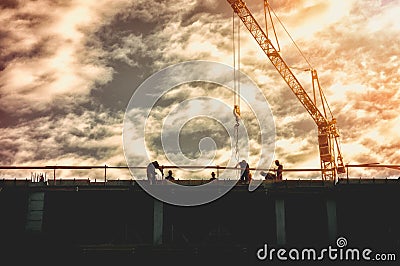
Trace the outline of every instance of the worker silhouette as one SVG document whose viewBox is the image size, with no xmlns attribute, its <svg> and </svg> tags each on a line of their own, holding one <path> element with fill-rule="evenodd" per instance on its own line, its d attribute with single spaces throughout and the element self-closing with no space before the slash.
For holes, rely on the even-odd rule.
<svg viewBox="0 0 400 266">
<path fill-rule="evenodd" d="M 162 177 L 164 176 L 163 171 L 158 162 L 156 161 L 149 163 L 147 167 L 147 177 L 151 184 L 155 183 L 156 179 L 156 170 L 157 168 L 160 172 Z"/>
<path fill-rule="evenodd" d="M 45 179 L 43 174 L 41 173 L 40 172 L 40 177 L 39 182 L 45 182 Z"/>
<path fill-rule="evenodd" d="M 169 180 L 172 181 L 176 179 L 172 176 L 172 170 L 170 170 L 169 169 L 168 174 L 165 178 L 167 180 Z"/>
<path fill-rule="evenodd" d="M 216 179 L 215 174 L 215 172 L 212 172 L 211 174 L 212 178 L 211 176 L 210 181 L 212 181 Z"/>
<path fill-rule="evenodd" d="M 242 182 L 246 182 L 249 181 L 249 164 L 243 159 L 242 161 L 238 163 L 235 167 L 236 167 L 240 166 L 241 170 L 241 175 L 240 179 Z"/>
<path fill-rule="evenodd" d="M 275 174 L 271 172 L 266 172 L 262 171 L 261 170 L 260 175 L 264 177 L 265 180 L 273 180 L 277 177 L 276 176 Z"/>
<path fill-rule="evenodd" d="M 276 174 L 276 179 L 278 180 L 282 180 L 283 178 L 283 166 L 284 165 L 280 164 L 279 160 L 275 160 L 275 164 L 278 168 Z"/>
</svg>

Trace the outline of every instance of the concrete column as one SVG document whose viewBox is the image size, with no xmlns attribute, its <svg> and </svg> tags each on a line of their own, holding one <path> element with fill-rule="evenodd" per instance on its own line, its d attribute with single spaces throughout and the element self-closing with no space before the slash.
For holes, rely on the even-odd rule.
<svg viewBox="0 0 400 266">
<path fill-rule="evenodd" d="M 336 207 L 336 203 L 334 200 L 330 199 L 329 198 L 326 202 L 327 211 L 328 225 L 328 230 L 329 240 L 331 243 L 335 243 L 337 236 L 337 220 Z"/>
<path fill-rule="evenodd" d="M 286 243 L 286 239 L 285 220 L 285 211 L 284 200 L 282 199 L 276 199 L 275 202 L 276 225 L 277 243 L 279 245 L 285 245 Z"/>
<path fill-rule="evenodd" d="M 153 245 L 161 245 L 162 243 L 163 229 L 163 202 L 162 202 L 158 200 L 154 199 L 154 204 L 153 223 Z"/>
<path fill-rule="evenodd" d="M 44 192 L 33 192 L 29 194 L 28 199 L 28 203 L 27 216 L 26 225 L 25 227 L 27 231 L 34 232 L 42 232 L 43 213 L 44 211 L 44 196 L 45 196 Z"/>
</svg>

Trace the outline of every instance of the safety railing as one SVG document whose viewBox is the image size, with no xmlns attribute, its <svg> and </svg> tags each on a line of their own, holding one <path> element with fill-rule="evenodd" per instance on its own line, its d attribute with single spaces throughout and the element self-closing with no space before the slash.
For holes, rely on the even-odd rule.
<svg viewBox="0 0 400 266">
<path fill-rule="evenodd" d="M 57 179 L 57 170 L 102 170 L 104 174 L 103 178 L 104 182 L 107 182 L 108 178 L 107 174 L 109 170 L 118 169 L 122 170 L 135 169 L 139 169 L 144 170 L 148 167 L 144 166 L 131 167 L 125 166 L 109 166 L 105 164 L 100 166 L 62 166 L 58 165 L 46 166 L 0 166 L 0 175 L 2 170 L 38 170 L 51 171 L 53 176 L 49 177 L 45 174 L 44 178 L 47 180 L 53 179 L 55 182 Z M 168 169 L 190 169 L 199 170 L 212 169 L 216 171 L 217 179 L 220 175 L 220 171 L 225 170 L 234 170 L 238 171 L 241 168 L 233 167 L 228 167 L 216 165 L 200 166 L 173 166 L 163 165 L 159 167 L 163 170 Z M 400 165 L 381 164 L 377 163 L 372 163 L 370 164 L 349 164 L 345 165 L 347 171 L 346 172 L 345 176 L 341 176 L 340 178 L 352 179 L 349 173 L 352 168 L 370 168 L 387 169 L 400 170 Z M 306 169 L 283 169 L 283 172 L 318 172 L 322 173 L 323 169 L 308 168 Z M 249 168 L 250 171 L 262 171 L 276 174 L 277 169 L 273 168 Z M 31 171 L 31 181 L 33 178 L 37 179 L 37 175 L 33 177 Z M 317 178 L 311 178 L 314 179 L 319 179 Z"/>
</svg>

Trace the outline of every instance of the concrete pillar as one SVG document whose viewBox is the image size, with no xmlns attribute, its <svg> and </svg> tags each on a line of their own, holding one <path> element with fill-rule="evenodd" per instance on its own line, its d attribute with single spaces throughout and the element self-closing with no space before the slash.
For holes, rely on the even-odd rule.
<svg viewBox="0 0 400 266">
<path fill-rule="evenodd" d="M 153 223 L 153 245 L 161 245 L 162 243 L 163 229 L 163 202 L 162 202 L 158 200 L 154 199 L 154 204 Z"/>
<path fill-rule="evenodd" d="M 328 230 L 329 240 L 331 243 L 335 243 L 337 236 L 337 220 L 336 207 L 336 203 L 334 200 L 330 199 L 329 198 L 326 202 L 327 211 L 328 225 Z"/>
<path fill-rule="evenodd" d="M 43 213 L 44 211 L 44 192 L 31 192 L 28 197 L 28 202 L 27 217 L 25 229 L 28 231 L 33 232 L 42 232 Z"/>
<path fill-rule="evenodd" d="M 285 211 L 284 200 L 282 199 L 276 199 L 275 202 L 276 225 L 277 244 L 280 245 L 285 245 L 286 243 L 286 239 L 285 220 Z"/>
</svg>

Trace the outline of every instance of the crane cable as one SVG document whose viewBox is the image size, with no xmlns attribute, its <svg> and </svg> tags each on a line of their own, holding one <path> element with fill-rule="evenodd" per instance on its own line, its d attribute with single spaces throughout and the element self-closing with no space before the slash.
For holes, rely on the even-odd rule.
<svg viewBox="0 0 400 266">
<path fill-rule="evenodd" d="M 235 154 L 234 155 L 237 162 L 239 162 L 240 158 L 239 147 L 239 136 L 240 104 L 240 22 L 237 26 L 238 44 L 237 59 L 236 61 L 235 28 L 235 13 L 233 10 L 232 19 L 232 32 L 233 62 L 233 76 L 234 98 L 234 107 L 233 112 L 236 121 L 234 127 Z"/>
<path fill-rule="evenodd" d="M 268 39 L 269 39 L 269 37 L 268 33 L 269 33 L 268 29 L 268 25 L 267 12 L 269 17 L 271 24 L 276 42 L 277 46 L 277 52 L 281 52 L 279 51 L 281 50 L 279 42 L 275 28 L 271 13 L 271 8 L 269 4 L 268 0 L 264 0 L 264 15 L 266 32 L 265 32 Z"/>
<path fill-rule="evenodd" d="M 305 68 L 291 67 L 290 68 L 303 71 L 311 71 L 314 69 L 313 67 L 302 51 L 292 37 L 284 25 L 275 12 L 269 4 L 269 2 L 265 0 L 264 1 L 264 12 L 266 12 L 265 7 L 265 5 L 268 5 L 268 11 L 272 11 L 272 12 L 284 30 L 299 52 L 306 62 L 308 64 L 309 68 Z M 333 115 L 329 105 L 326 99 L 324 92 L 321 89 L 321 93 L 324 100 L 328 108 L 330 114 L 333 119 Z M 276 34 L 275 32 L 275 28 L 274 31 L 275 35 Z"/>
<path fill-rule="evenodd" d="M 268 6 L 268 9 L 273 13 L 277 20 L 280 24 L 288 36 L 295 46 L 298 51 L 299 51 L 300 55 L 304 58 L 308 65 L 310 69 L 314 69 L 313 68 L 311 64 L 302 51 L 292 37 L 284 25 L 275 12 L 269 4 L 267 0 L 264 4 L 267 2 Z"/>
<path fill-rule="evenodd" d="M 304 54 L 286 28 L 283 23 L 279 18 L 267 0 L 264 0 L 264 4 L 265 20 L 267 20 L 266 16 L 266 12 L 268 9 L 268 12 L 273 11 L 272 12 L 290 39 L 306 62 L 309 67 L 310 68 L 305 68 L 291 67 L 289 68 L 305 71 L 311 71 L 314 69 L 310 62 Z M 325 95 L 321 89 L 321 93 L 324 100 L 328 108 L 330 114 L 333 119 L 333 115 L 329 105 L 326 99 Z M 275 35 L 276 36 L 275 28 L 273 26 Z M 272 22 L 272 18 L 270 18 L 271 20 Z"/>
</svg>

